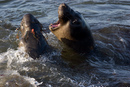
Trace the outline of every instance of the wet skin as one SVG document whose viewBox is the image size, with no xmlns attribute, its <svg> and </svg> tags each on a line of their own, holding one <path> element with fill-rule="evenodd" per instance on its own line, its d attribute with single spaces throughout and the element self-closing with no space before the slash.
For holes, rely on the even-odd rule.
<svg viewBox="0 0 130 87">
<path fill-rule="evenodd" d="M 63 3 L 63 4 L 60 5 L 58 9 L 58 16 L 59 20 L 55 23 L 50 25 L 49 28 L 54 35 L 61 41 L 66 44 L 66 45 L 74 50 L 74 51 L 83 53 L 87 53 L 94 49 L 94 40 L 91 32 L 89 27 L 84 18 L 79 12 L 75 11 L 72 9 L 67 5 Z"/>
<path fill-rule="evenodd" d="M 40 57 L 40 55 L 41 55 L 47 51 L 47 49 L 48 45 L 46 40 L 44 36 L 43 36 L 41 32 L 42 28 L 42 26 L 38 20 L 32 15 L 30 14 L 26 14 L 25 16 L 24 14 L 23 20 L 22 18 L 20 29 L 22 34 L 22 38 L 19 45 L 24 47 L 26 52 L 30 55 L 29 56 L 35 59 Z"/>
</svg>

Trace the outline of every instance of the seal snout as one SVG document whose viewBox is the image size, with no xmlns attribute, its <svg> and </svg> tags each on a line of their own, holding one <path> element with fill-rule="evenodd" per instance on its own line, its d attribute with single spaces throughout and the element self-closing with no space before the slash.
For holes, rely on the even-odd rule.
<svg viewBox="0 0 130 87">
<path fill-rule="evenodd" d="M 21 25 L 26 28 L 30 28 L 31 24 L 31 23 L 35 23 L 34 18 L 31 14 L 27 14 L 25 15 L 24 15 L 22 20 Z"/>
<path fill-rule="evenodd" d="M 67 4 L 63 3 L 59 5 L 58 11 L 65 11 L 68 10 L 66 11 L 70 10 L 70 8 Z"/>
<path fill-rule="evenodd" d="M 60 4 L 60 5 L 58 9 L 58 14 L 59 18 L 63 18 L 63 17 L 71 14 L 71 9 L 67 4 L 64 3 Z"/>
<path fill-rule="evenodd" d="M 37 23 L 37 22 L 32 14 L 26 14 L 25 16 L 24 14 L 23 21 L 23 22 L 27 24 L 30 23 Z"/>
<path fill-rule="evenodd" d="M 62 8 L 66 8 L 68 6 L 64 3 L 62 3 L 61 5 L 60 3 L 59 9 Z"/>
<path fill-rule="evenodd" d="M 26 30 L 31 31 L 32 28 L 34 28 L 38 30 L 42 30 L 42 26 L 36 18 L 31 14 L 25 14 L 23 17 L 21 24 L 21 27 L 22 25 L 25 29 L 26 27 Z M 37 28 L 34 27 L 38 26 L 37 27 Z"/>
</svg>

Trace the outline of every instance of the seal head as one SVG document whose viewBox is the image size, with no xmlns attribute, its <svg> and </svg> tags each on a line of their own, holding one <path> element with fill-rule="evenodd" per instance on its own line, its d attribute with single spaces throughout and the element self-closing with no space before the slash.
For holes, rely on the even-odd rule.
<svg viewBox="0 0 130 87">
<path fill-rule="evenodd" d="M 42 34 L 41 29 L 42 31 L 42 26 L 40 22 L 31 14 L 27 14 L 25 15 L 24 16 L 21 23 L 20 29 L 22 34 L 22 38 L 20 42 L 20 46 L 23 46 L 24 47 L 26 52 L 28 53 L 30 57 L 35 58 L 33 59 L 39 58 L 39 56 L 43 54 L 43 52 L 44 54 L 48 46 L 47 42 L 45 38 Z"/>
<path fill-rule="evenodd" d="M 81 13 L 80 13 L 77 11 L 75 11 L 68 6 L 68 5 L 64 3 L 60 5 L 58 9 L 58 16 L 59 20 L 57 22 L 50 25 L 49 28 L 51 31 L 57 38 L 68 46 L 75 50 L 75 51 L 80 52 L 88 52 L 92 50 L 93 50 L 94 46 L 94 40 L 88 24 L 85 20 Z"/>
</svg>

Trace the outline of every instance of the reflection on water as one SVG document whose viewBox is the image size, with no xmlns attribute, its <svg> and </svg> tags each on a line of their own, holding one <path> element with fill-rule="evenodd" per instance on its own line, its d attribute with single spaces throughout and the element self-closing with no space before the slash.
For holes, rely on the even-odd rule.
<svg viewBox="0 0 130 87">
<path fill-rule="evenodd" d="M 0 86 L 3 87 L 37 87 L 38 85 L 41 87 L 129 87 L 130 85 L 130 9 L 130 0 L 61 0 L 63 1 L 55 0 L 21 0 L 23 1 L 17 0 L 0 0 L 0 59 Z M 63 49 L 64 45 L 60 42 L 57 39 L 52 33 L 48 31 L 48 27 L 50 23 L 54 23 L 58 19 L 58 15 L 57 10 L 59 5 L 64 2 L 74 9 L 82 13 L 88 23 L 90 24 L 92 33 L 95 39 L 96 47 L 94 51 L 91 55 L 87 56 L 83 54 L 76 54 L 71 50 L 67 48 Z M 18 31 L 15 30 L 20 24 L 22 18 L 25 13 L 31 13 L 43 24 L 44 30 L 49 32 L 43 32 L 43 34 L 46 38 L 48 42 L 56 51 L 44 54 L 40 59 L 34 60 L 27 55 L 23 50 L 18 48 L 18 40 L 16 38 Z"/>
</svg>

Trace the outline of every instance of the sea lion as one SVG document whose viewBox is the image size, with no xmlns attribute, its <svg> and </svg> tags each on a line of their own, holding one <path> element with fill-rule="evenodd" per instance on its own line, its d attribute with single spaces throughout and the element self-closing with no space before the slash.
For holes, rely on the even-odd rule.
<svg viewBox="0 0 130 87">
<path fill-rule="evenodd" d="M 35 58 L 33 59 L 39 58 L 39 56 L 43 54 L 47 50 L 48 44 L 45 38 L 42 34 L 41 29 L 42 31 L 42 26 L 40 22 L 31 14 L 28 14 L 24 15 L 22 20 L 21 23 L 20 29 L 22 34 L 22 38 L 19 45 L 24 47 L 26 52 L 28 53 L 30 57 Z"/>
<path fill-rule="evenodd" d="M 79 12 L 75 11 L 68 6 L 68 5 L 64 3 L 60 5 L 58 9 L 58 16 L 59 20 L 56 23 L 52 24 L 49 25 L 49 28 L 51 31 L 57 38 L 68 46 L 72 48 L 74 51 L 79 52 L 84 52 L 82 53 L 91 52 L 89 51 L 93 50 L 94 46 L 94 40 L 91 32 L 90 29 L 89 25 L 86 23 L 84 18 Z"/>
</svg>

